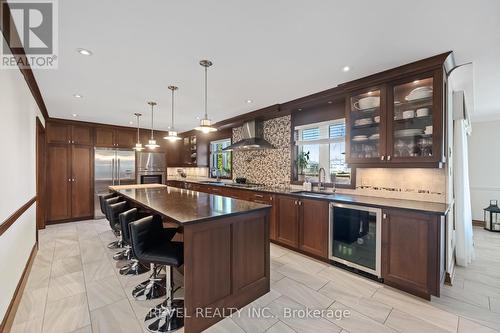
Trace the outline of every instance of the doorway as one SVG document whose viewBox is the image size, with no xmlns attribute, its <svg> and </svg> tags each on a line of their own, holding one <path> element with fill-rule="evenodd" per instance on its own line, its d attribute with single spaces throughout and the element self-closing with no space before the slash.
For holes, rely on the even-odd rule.
<svg viewBox="0 0 500 333">
<path fill-rule="evenodd" d="M 38 117 L 36 117 L 36 224 L 37 230 L 45 228 L 45 162 L 45 129 Z"/>
</svg>

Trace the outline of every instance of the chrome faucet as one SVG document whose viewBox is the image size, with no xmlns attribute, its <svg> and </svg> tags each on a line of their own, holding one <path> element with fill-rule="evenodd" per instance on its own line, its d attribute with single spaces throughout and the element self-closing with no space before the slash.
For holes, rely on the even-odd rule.
<svg viewBox="0 0 500 333">
<path fill-rule="evenodd" d="M 215 172 L 216 180 L 218 183 L 220 180 L 220 170 L 216 168 L 213 168 L 212 171 Z"/>
<path fill-rule="evenodd" d="M 318 190 L 320 191 L 324 191 L 325 189 L 324 184 L 326 180 L 326 172 L 324 168 L 322 166 L 319 170 L 318 174 Z M 323 173 L 323 178 L 322 176 Z"/>
</svg>

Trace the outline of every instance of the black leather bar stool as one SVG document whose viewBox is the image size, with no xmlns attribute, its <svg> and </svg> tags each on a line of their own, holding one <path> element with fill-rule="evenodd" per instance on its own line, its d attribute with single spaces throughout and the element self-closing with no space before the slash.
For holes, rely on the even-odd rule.
<svg viewBox="0 0 500 333">
<path fill-rule="evenodd" d="M 113 192 L 111 193 L 103 194 L 98 196 L 100 205 L 100 207 L 102 214 L 107 218 L 106 214 L 107 215 L 104 203 L 106 201 L 104 200 L 110 199 L 117 196 L 118 195 Z"/>
<path fill-rule="evenodd" d="M 146 217 L 146 214 L 138 212 L 137 208 L 133 208 L 124 212 L 119 215 L 119 219 L 121 227 L 122 234 L 122 240 L 125 246 L 125 250 L 129 252 L 125 255 L 127 259 L 132 261 L 130 263 L 120 268 L 119 273 L 123 275 L 138 275 L 146 272 L 150 270 L 150 268 L 139 262 L 135 256 L 133 252 L 130 234 L 130 223 L 135 221 L 141 218 Z"/>
<path fill-rule="evenodd" d="M 174 292 L 173 267 L 180 267 L 183 263 L 183 243 L 171 241 L 178 229 L 164 229 L 160 216 L 149 216 L 130 223 L 130 228 L 133 250 L 139 261 L 149 263 L 155 266 L 155 271 L 158 267 L 165 266 L 167 270 L 166 279 L 166 291 L 167 299 L 156 307 L 151 309 L 145 319 L 146 328 L 151 332 L 166 332 L 178 329 L 183 327 L 184 299 L 174 299 Z"/>
<path fill-rule="evenodd" d="M 120 222 L 119 219 L 119 215 L 127 210 L 129 205 L 127 201 L 119 201 L 119 202 L 112 204 L 107 205 L 107 214 L 111 225 L 113 230 L 120 236 L 119 244 L 121 248 L 125 247 L 123 240 Z M 129 260 L 131 257 L 131 253 L 130 248 L 126 248 L 121 251 L 117 252 L 113 257 L 113 259 L 118 260 Z M 112 200 L 111 198 L 106 201 Z"/>
<path fill-rule="evenodd" d="M 104 214 L 110 225 L 111 229 L 116 237 L 119 238 L 118 240 L 113 242 L 109 243 L 107 247 L 111 249 L 113 249 L 122 248 L 123 246 L 122 242 L 120 238 L 121 234 L 120 228 L 117 228 L 112 218 L 110 217 L 109 212 L 109 206 L 113 204 L 115 204 L 119 202 L 122 202 L 122 198 L 118 196 L 115 196 L 108 199 L 103 199 L 103 203 L 102 206 L 104 209 Z"/>
</svg>

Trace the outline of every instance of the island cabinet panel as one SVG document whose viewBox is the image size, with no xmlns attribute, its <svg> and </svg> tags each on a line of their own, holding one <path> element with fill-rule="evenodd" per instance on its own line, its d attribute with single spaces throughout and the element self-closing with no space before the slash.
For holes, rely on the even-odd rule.
<svg viewBox="0 0 500 333">
<path fill-rule="evenodd" d="M 329 203 L 325 201 L 317 200 L 301 199 L 300 204 L 301 216 L 299 226 L 299 249 L 320 257 L 327 258 L 328 256 L 328 232 L 329 210 Z"/>
<path fill-rule="evenodd" d="M 266 293 L 270 290 L 270 261 L 268 225 L 268 210 L 260 210 L 251 213 L 212 220 L 202 223 L 189 224 L 184 226 L 184 273 L 185 307 L 186 315 L 184 324 L 186 332 L 200 332 L 221 320 L 237 308 L 241 308 Z M 222 316 L 214 315 L 214 311 L 218 311 Z"/>
<path fill-rule="evenodd" d="M 70 163 L 70 158 L 71 150 L 69 145 L 52 144 L 47 147 L 47 183 L 48 187 L 47 194 L 47 220 L 63 220 L 71 217 L 71 186 Z"/>
<path fill-rule="evenodd" d="M 91 216 L 93 213 L 93 205 L 94 203 L 91 190 L 93 181 L 92 167 L 93 163 L 93 148 L 85 146 L 73 146 L 71 156 L 72 181 L 71 184 L 71 216 L 74 218 L 79 218 Z"/>
<path fill-rule="evenodd" d="M 382 232 L 382 276 L 386 284 L 430 300 L 431 295 L 439 296 L 439 283 L 440 243 L 441 221 L 439 216 L 394 209 L 383 211 Z"/>
<path fill-rule="evenodd" d="M 277 207 L 277 235 L 276 240 L 286 245 L 293 247 L 298 248 L 299 234 L 299 210 L 298 201 L 296 198 L 287 196 L 279 196 L 277 202 L 278 202 Z"/>
</svg>

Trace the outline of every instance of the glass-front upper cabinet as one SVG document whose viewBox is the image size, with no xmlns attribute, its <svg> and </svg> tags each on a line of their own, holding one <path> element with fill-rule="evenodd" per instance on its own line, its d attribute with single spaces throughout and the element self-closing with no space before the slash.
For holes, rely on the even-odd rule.
<svg viewBox="0 0 500 333">
<path fill-rule="evenodd" d="M 387 160 L 394 162 L 419 162 L 440 161 L 440 144 L 443 140 L 439 136 L 442 130 L 442 104 L 440 90 L 442 86 L 436 84 L 435 74 L 431 73 L 391 85 L 388 92 L 388 125 Z"/>
<path fill-rule="evenodd" d="M 354 93 L 347 97 L 347 118 L 349 119 L 347 128 L 349 132 L 347 136 L 348 140 L 348 146 L 346 150 L 347 158 L 348 163 L 379 163 L 384 162 L 385 158 L 386 120 L 385 101 L 386 89 L 384 85 L 383 87 L 368 89 L 361 92 Z"/>
</svg>

